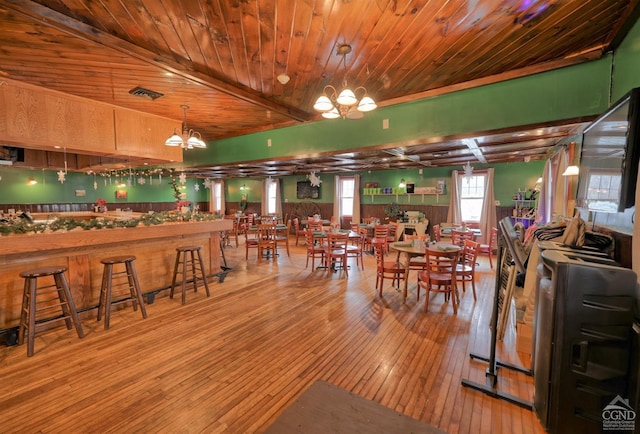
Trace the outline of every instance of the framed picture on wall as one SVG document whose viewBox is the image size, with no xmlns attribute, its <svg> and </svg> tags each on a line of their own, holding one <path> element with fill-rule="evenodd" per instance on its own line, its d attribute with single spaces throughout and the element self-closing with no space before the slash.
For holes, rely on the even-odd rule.
<svg viewBox="0 0 640 434">
<path fill-rule="evenodd" d="M 123 190 L 116 190 L 115 195 L 116 199 L 127 199 L 127 191 Z"/>
</svg>

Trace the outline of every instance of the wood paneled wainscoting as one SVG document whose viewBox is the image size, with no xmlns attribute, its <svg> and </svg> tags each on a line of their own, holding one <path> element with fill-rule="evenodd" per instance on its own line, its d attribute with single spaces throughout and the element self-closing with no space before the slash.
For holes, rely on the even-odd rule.
<svg viewBox="0 0 640 434">
<path fill-rule="evenodd" d="M 25 211 L 32 213 L 47 213 L 56 214 L 56 213 L 92 211 L 94 203 L 49 203 L 27 204 L 19 204 L 5 203 L 0 205 L 0 209 L 6 213 L 10 209 Z M 176 202 L 115 202 L 106 204 L 109 210 L 113 211 L 118 208 L 125 209 L 129 209 L 134 212 L 146 213 L 152 211 L 156 212 L 165 211 L 176 211 Z M 209 207 L 209 202 L 197 202 L 200 211 L 208 213 Z"/>
<path fill-rule="evenodd" d="M 19 322 L 21 310 L 23 281 L 19 276 L 20 272 L 43 266 L 65 266 L 73 297 L 82 318 L 93 314 L 99 300 L 103 266 L 100 262 L 102 258 L 121 255 L 136 255 L 135 265 L 143 293 L 155 298 L 155 292 L 170 287 L 177 247 L 184 245 L 201 245 L 207 273 L 213 274 L 221 271 L 220 232 L 232 229 L 232 221 L 219 219 L 211 221 L 171 223 L 156 226 L 92 230 L 75 230 L 67 232 L 4 236 L 0 245 L 0 336 L 12 333 Z"/>
<path fill-rule="evenodd" d="M 148 319 L 127 308 L 113 312 L 109 331 L 93 318 L 82 318 L 86 336 L 82 340 L 62 327 L 37 336 L 35 356 L 27 357 L 25 347 L 0 347 L 0 432 L 114 432 L 261 433 L 318 378 L 450 433 L 544 433 L 533 412 L 461 386 L 462 378 L 484 383 L 487 364 L 469 359 L 469 352 L 488 354 L 490 339 L 489 322 L 493 298 L 494 278 L 486 257 L 479 258 L 476 287 L 479 300 L 475 303 L 471 291 L 463 292 L 457 316 L 440 294 L 431 298 L 428 312 L 424 313 L 424 292 L 416 303 L 415 273 L 410 274 L 408 301 L 402 303 L 402 294 L 387 283 L 380 298 L 375 288 L 374 256 L 365 255 L 365 270 L 352 266 L 348 274 L 305 268 L 305 247 L 291 245 L 291 257 L 281 254 L 276 259 L 258 260 L 253 252 L 246 261 L 244 245 L 224 248 L 227 262 L 234 269 L 221 284 L 212 284 L 210 299 L 201 291 L 191 294 L 185 306 L 178 299 L 158 298 L 147 307 Z M 532 378 L 513 371 L 500 369 L 498 388 L 531 401 L 533 392 Z M 498 355 L 502 361 L 528 366 L 529 358 L 516 352 L 513 327 L 509 327 L 504 340 L 499 344 Z M 164 266 L 155 272 L 170 273 Z"/>
</svg>

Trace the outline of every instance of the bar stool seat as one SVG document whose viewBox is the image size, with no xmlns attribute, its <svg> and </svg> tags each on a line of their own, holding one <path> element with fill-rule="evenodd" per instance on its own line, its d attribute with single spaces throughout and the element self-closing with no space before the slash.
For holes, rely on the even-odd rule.
<svg viewBox="0 0 640 434">
<path fill-rule="evenodd" d="M 75 328 L 79 338 L 83 338 L 84 334 L 65 274 L 67 268 L 63 266 L 49 266 L 29 270 L 20 273 L 20 277 L 25 278 L 22 308 L 18 336 L 18 344 L 24 344 L 25 333 L 27 337 L 27 356 L 32 356 L 34 352 L 34 341 L 37 328 L 51 322 L 64 320 L 67 329 Z M 53 280 L 52 284 L 38 287 L 38 279 L 49 278 Z"/>
<path fill-rule="evenodd" d="M 103 275 L 98 309 L 97 320 L 100 321 L 103 314 L 105 319 L 104 328 L 109 329 L 110 321 L 111 305 L 132 302 L 133 310 L 136 311 L 139 304 L 143 319 L 147 319 L 147 315 L 137 275 L 134 264 L 135 256 L 131 255 L 125 255 L 106 258 L 102 259 L 100 263 L 104 264 Z M 125 265 L 122 271 L 114 271 L 115 265 Z"/>
<path fill-rule="evenodd" d="M 176 258 L 170 293 L 170 298 L 173 298 L 175 288 L 178 274 L 182 274 L 182 304 L 186 304 L 186 293 L 187 287 L 193 287 L 194 292 L 197 292 L 198 279 L 200 279 L 204 285 L 207 297 L 211 296 L 204 270 L 204 264 L 202 259 L 200 246 L 184 246 L 176 248 L 177 253 Z"/>
</svg>

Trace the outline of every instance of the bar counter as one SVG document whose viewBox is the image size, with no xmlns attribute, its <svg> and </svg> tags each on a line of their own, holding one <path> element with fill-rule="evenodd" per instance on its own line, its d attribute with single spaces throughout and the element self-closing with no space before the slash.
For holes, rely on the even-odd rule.
<svg viewBox="0 0 640 434">
<path fill-rule="evenodd" d="M 94 317 L 94 313 L 81 313 L 98 305 L 103 267 L 99 260 L 110 256 L 125 255 L 136 255 L 135 265 L 143 294 L 170 287 L 176 254 L 176 247 L 188 245 L 201 245 L 206 274 L 218 273 L 221 269 L 220 232 L 232 229 L 232 220 L 220 220 L 168 223 L 159 225 L 124 228 L 86 230 L 80 229 L 64 232 L 12 235 L 0 237 L 0 330 L 18 326 L 19 321 L 24 280 L 18 274 L 23 271 L 41 266 L 62 265 L 68 267 L 67 276 L 76 305 L 81 314 L 81 318 L 89 316 Z"/>
</svg>

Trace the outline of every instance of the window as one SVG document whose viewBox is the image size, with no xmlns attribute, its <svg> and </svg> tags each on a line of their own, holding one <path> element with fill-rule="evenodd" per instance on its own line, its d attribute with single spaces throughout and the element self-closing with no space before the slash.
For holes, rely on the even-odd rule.
<svg viewBox="0 0 640 434">
<path fill-rule="evenodd" d="M 478 174 L 468 177 L 461 173 L 460 178 L 461 191 L 460 189 L 460 208 L 462 221 L 467 222 L 480 222 L 483 206 L 487 174 Z"/>
<path fill-rule="evenodd" d="M 212 204 L 214 212 L 218 213 L 222 211 L 222 199 L 223 195 L 222 190 L 222 181 L 215 181 L 211 184 L 212 192 Z"/>
<path fill-rule="evenodd" d="M 351 177 L 340 177 L 340 216 L 353 216 L 353 212 L 355 191 L 355 178 Z"/>
<path fill-rule="evenodd" d="M 605 209 L 609 209 L 613 212 L 617 212 L 617 203 L 619 199 L 621 184 L 621 175 L 613 173 L 601 172 L 596 173 L 592 170 L 589 174 L 588 182 L 587 197 L 586 197 L 591 206 Z"/>
<path fill-rule="evenodd" d="M 277 205 L 276 207 L 277 199 L 277 191 L 278 183 L 274 181 L 270 181 L 267 186 L 267 213 L 273 215 L 277 214 Z"/>
</svg>

